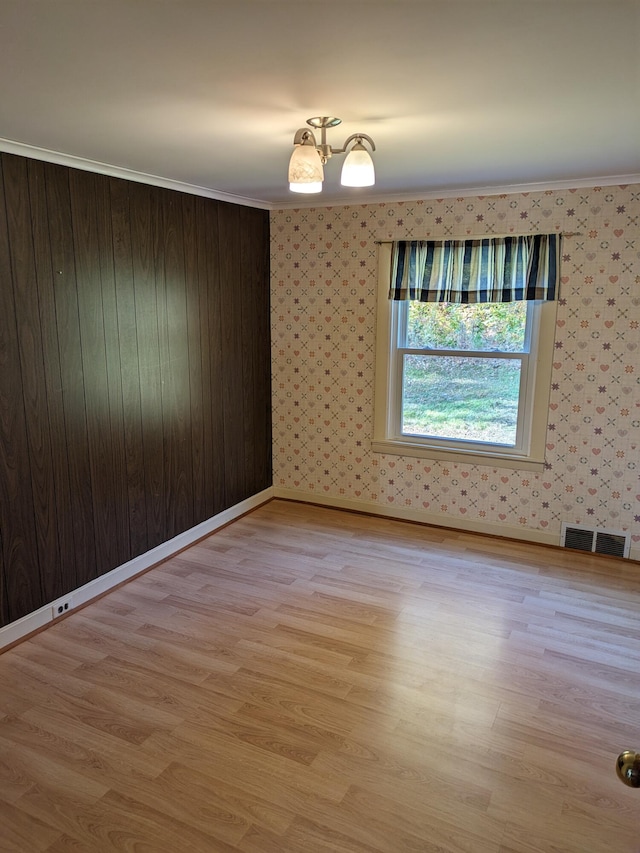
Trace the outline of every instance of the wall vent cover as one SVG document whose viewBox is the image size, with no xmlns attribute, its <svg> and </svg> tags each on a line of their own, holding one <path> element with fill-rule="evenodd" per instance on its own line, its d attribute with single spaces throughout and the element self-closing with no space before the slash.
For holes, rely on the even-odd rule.
<svg viewBox="0 0 640 853">
<path fill-rule="evenodd" d="M 573 549 L 613 556 L 628 557 L 630 550 L 630 536 L 628 532 L 593 528 L 583 525 L 562 523 L 561 546 Z"/>
</svg>

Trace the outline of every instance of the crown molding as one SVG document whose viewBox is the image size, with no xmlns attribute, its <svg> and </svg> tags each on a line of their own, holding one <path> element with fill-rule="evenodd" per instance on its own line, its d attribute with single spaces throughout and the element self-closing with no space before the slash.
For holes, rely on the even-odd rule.
<svg viewBox="0 0 640 853">
<path fill-rule="evenodd" d="M 300 204 L 299 198 L 290 202 L 272 203 L 269 208 L 273 211 L 278 210 L 341 207 L 356 207 L 379 204 L 396 204 L 434 199 L 480 197 L 587 188 L 591 189 L 609 186 L 623 186 L 640 184 L 640 173 L 621 175 L 601 176 L 534 183 L 486 186 L 474 186 L 462 188 L 444 188 L 436 190 L 400 194 L 396 192 L 375 194 L 364 197 L 334 198 L 324 201 L 320 198 L 307 204 Z"/>
<path fill-rule="evenodd" d="M 397 192 L 366 194 L 355 193 L 342 197 L 325 198 L 313 196 L 305 204 L 299 193 L 293 200 L 273 201 L 236 195 L 209 188 L 84 158 L 0 137 L 0 151 L 114 177 L 235 204 L 272 211 L 341 207 L 356 207 L 381 204 L 396 204 L 434 199 L 478 197 L 573 189 L 631 185 L 640 184 L 640 173 L 572 179 L 522 184 L 441 188 L 437 190 L 408 193 Z"/>
<path fill-rule="evenodd" d="M 0 151 L 78 169 L 181 192 L 250 207 L 271 210 L 273 206 L 259 199 L 239 196 L 184 182 L 96 161 L 22 143 L 0 137 Z"/>
</svg>

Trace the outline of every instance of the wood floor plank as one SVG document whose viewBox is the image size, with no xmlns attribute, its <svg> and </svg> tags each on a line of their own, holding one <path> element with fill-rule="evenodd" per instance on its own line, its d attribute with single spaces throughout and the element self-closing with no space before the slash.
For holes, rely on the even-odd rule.
<svg viewBox="0 0 640 853">
<path fill-rule="evenodd" d="M 0 799 L 0 848 L 3 853 L 39 853 L 50 850 L 61 834 L 58 830 L 51 827 L 34 817 L 30 816 L 6 801 Z"/>
<path fill-rule="evenodd" d="M 637 792 L 619 784 L 613 762 L 624 748 L 640 748 L 640 596 L 638 563 L 450 531 L 274 500 L 0 656 L 0 850 L 21 853 L 229 853 L 612 853 L 640 853 L 640 802 Z"/>
</svg>

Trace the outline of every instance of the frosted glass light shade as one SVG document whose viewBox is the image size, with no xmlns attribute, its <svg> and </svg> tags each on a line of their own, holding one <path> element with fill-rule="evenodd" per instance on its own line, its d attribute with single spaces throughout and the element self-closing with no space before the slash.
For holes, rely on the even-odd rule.
<svg viewBox="0 0 640 853">
<path fill-rule="evenodd" d="M 304 192 L 309 193 L 321 191 L 324 178 L 323 165 L 319 154 L 314 145 L 309 144 L 296 145 L 290 159 L 288 176 L 291 190 L 297 192 Z"/>
<path fill-rule="evenodd" d="M 356 142 L 347 156 L 343 165 L 341 176 L 341 184 L 344 186 L 357 187 L 372 186 L 375 182 L 375 173 L 373 161 L 368 151 L 361 142 Z"/>
<path fill-rule="evenodd" d="M 318 193 L 322 191 L 322 181 L 317 182 L 303 183 L 289 183 L 289 189 L 294 192 L 311 194 L 312 193 Z"/>
</svg>

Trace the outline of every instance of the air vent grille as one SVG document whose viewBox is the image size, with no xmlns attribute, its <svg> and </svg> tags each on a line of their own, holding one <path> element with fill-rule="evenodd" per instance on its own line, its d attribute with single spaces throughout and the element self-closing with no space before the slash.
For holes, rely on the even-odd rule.
<svg viewBox="0 0 640 853">
<path fill-rule="evenodd" d="M 562 544 L 565 547 L 573 549 L 591 552 L 593 549 L 594 531 L 579 529 L 572 527 L 565 527 Z"/>
<path fill-rule="evenodd" d="M 595 552 L 615 556 L 626 556 L 625 552 L 628 536 L 623 533 L 619 534 L 600 532 L 596 531 L 596 537 Z"/>
<path fill-rule="evenodd" d="M 561 546 L 577 550 L 603 554 L 611 556 L 628 557 L 630 548 L 630 536 L 627 532 L 590 528 L 581 524 L 569 525 L 563 522 L 561 536 Z"/>
</svg>

